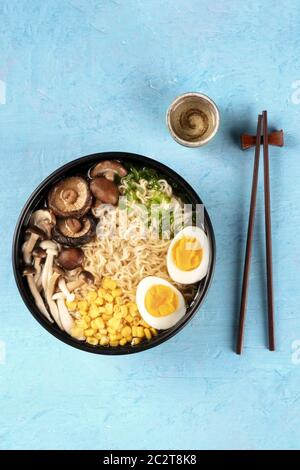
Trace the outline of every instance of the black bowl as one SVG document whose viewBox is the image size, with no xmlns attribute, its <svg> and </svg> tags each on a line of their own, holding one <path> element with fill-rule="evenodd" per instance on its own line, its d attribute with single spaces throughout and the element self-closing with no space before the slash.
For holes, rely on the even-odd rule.
<svg viewBox="0 0 300 470">
<path fill-rule="evenodd" d="M 199 283 L 197 291 L 184 317 L 173 327 L 160 333 L 149 341 L 146 340 L 135 346 L 103 347 L 90 345 L 75 339 L 59 329 L 56 325 L 49 322 L 40 312 L 36 306 L 27 284 L 27 280 L 22 275 L 22 254 L 21 249 L 24 239 L 24 228 L 28 223 L 31 213 L 43 204 L 46 196 L 53 184 L 61 178 L 75 174 L 86 173 L 89 168 L 98 161 L 108 159 L 115 159 L 125 163 L 152 167 L 165 177 L 176 189 L 176 193 L 183 194 L 185 202 L 193 204 L 202 204 L 201 199 L 188 183 L 179 175 L 168 167 L 152 159 L 140 155 L 122 152 L 108 152 L 89 155 L 75 160 L 59 168 L 44 180 L 33 193 L 26 203 L 21 213 L 16 226 L 13 242 L 13 267 L 15 279 L 19 290 L 24 302 L 31 313 L 44 328 L 53 335 L 64 342 L 76 348 L 92 353 L 110 355 L 128 354 L 142 351 L 158 345 L 169 339 L 181 330 L 193 317 L 205 298 L 212 280 L 215 262 L 215 241 L 213 229 L 208 213 L 204 209 L 204 227 L 210 243 L 211 251 L 209 270 L 207 276 Z"/>
</svg>

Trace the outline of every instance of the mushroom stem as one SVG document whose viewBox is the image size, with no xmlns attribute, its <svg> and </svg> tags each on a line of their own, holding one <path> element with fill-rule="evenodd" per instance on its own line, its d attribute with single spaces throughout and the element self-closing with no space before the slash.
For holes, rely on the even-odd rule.
<svg viewBox="0 0 300 470">
<path fill-rule="evenodd" d="M 40 280 L 42 270 L 41 265 L 41 258 L 36 257 L 35 259 L 34 257 L 34 267 L 36 271 L 34 278 L 35 279 L 35 283 L 39 291 L 41 287 L 41 278 Z"/>
<path fill-rule="evenodd" d="M 58 299 L 56 303 L 60 318 L 60 320 L 64 330 L 69 334 L 71 333 L 71 330 L 74 324 L 74 321 L 69 312 L 65 304 L 64 300 L 60 299 Z"/>
<path fill-rule="evenodd" d="M 24 260 L 25 264 L 30 264 L 31 262 L 32 251 L 36 243 L 40 236 L 36 233 L 31 233 L 29 239 L 24 243 L 22 248 Z"/>
<path fill-rule="evenodd" d="M 83 279 L 77 279 L 73 281 L 71 281 L 66 284 L 69 291 L 71 292 L 80 287 L 85 283 Z"/>
<path fill-rule="evenodd" d="M 42 285 L 45 291 L 47 287 L 47 284 L 52 275 L 53 269 L 53 261 L 54 257 L 58 254 L 57 250 L 49 249 L 47 249 L 47 255 L 42 274 Z"/>
<path fill-rule="evenodd" d="M 75 295 L 70 292 L 66 284 L 66 283 L 65 279 L 61 277 L 59 280 L 58 284 L 59 288 L 63 293 L 65 295 L 66 299 L 68 302 L 72 302 L 74 300 L 75 296 Z"/>
<path fill-rule="evenodd" d="M 28 274 L 27 278 L 28 284 L 31 292 L 34 298 L 36 305 L 43 315 L 52 323 L 53 323 L 53 321 L 49 314 L 47 309 L 41 296 L 38 290 L 33 276 Z"/>
<path fill-rule="evenodd" d="M 46 251 L 39 247 L 34 249 L 33 248 L 32 254 L 34 261 L 35 274 L 34 279 L 35 277 L 35 282 L 39 291 L 41 290 L 42 285 L 41 281 L 42 265 L 42 259 L 46 258 L 47 254 Z"/>
<path fill-rule="evenodd" d="M 59 278 L 60 274 L 56 272 L 54 272 L 51 277 L 48 284 L 47 283 L 46 295 L 46 299 L 52 316 L 55 321 L 61 330 L 63 330 L 63 328 L 61 323 L 59 314 L 58 309 L 56 303 L 52 299 L 52 298 L 57 280 Z"/>
<path fill-rule="evenodd" d="M 51 270 L 52 265 L 54 256 L 51 254 L 47 253 L 47 257 L 44 266 L 41 279 L 42 285 L 44 290 L 46 290 L 48 281 L 50 278 L 52 273 Z"/>
<path fill-rule="evenodd" d="M 63 292 L 56 292 L 54 295 L 53 293 L 52 300 L 65 299 L 65 296 Z"/>
</svg>

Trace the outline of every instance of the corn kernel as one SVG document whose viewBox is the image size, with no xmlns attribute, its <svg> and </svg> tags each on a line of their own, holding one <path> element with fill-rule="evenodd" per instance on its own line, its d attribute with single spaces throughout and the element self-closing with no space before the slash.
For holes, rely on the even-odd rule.
<svg viewBox="0 0 300 470">
<path fill-rule="evenodd" d="M 112 315 L 111 314 L 103 313 L 102 318 L 104 321 L 107 321 L 112 318 Z"/>
<path fill-rule="evenodd" d="M 102 289 L 106 289 L 108 288 L 109 278 L 103 278 L 102 280 L 101 287 L 102 285 Z"/>
<path fill-rule="evenodd" d="M 84 310 L 82 311 L 86 312 L 88 308 L 88 304 L 86 300 L 79 300 L 78 304 L 77 305 L 79 310 Z"/>
<path fill-rule="evenodd" d="M 80 317 L 82 318 L 77 321 L 81 322 L 83 328 L 85 329 L 89 327 L 91 320 L 90 322 L 90 317 L 86 315 L 82 317 Z"/>
<path fill-rule="evenodd" d="M 115 301 L 117 305 L 121 305 L 122 303 L 122 298 L 121 297 L 117 297 L 116 296 Z"/>
<path fill-rule="evenodd" d="M 114 305 L 113 311 L 114 313 L 118 313 L 121 312 L 120 307 L 119 305 Z"/>
<path fill-rule="evenodd" d="M 104 298 L 105 294 L 106 294 L 106 290 L 102 288 L 99 288 L 98 291 L 98 298 Z"/>
<path fill-rule="evenodd" d="M 132 336 L 131 335 L 126 338 L 128 340 L 126 341 L 130 343 L 132 340 Z"/>
<path fill-rule="evenodd" d="M 140 317 L 136 315 L 135 317 L 134 315 L 133 321 L 133 325 L 137 326 L 138 324 L 139 326 L 140 318 Z"/>
<path fill-rule="evenodd" d="M 91 322 L 91 326 L 90 324 L 91 328 L 93 328 L 94 330 L 98 330 L 97 324 L 94 322 L 97 320 L 92 320 Z"/>
<path fill-rule="evenodd" d="M 132 315 L 128 314 L 125 318 L 128 323 L 132 323 L 133 322 L 133 318 Z"/>
<path fill-rule="evenodd" d="M 155 336 L 159 333 L 158 332 L 155 328 L 151 327 L 150 329 L 151 333 Z"/>
<path fill-rule="evenodd" d="M 102 336 L 102 337 L 99 342 L 100 345 L 105 346 L 109 344 L 109 338 L 106 336 Z"/>
<path fill-rule="evenodd" d="M 117 282 L 115 280 L 111 279 L 109 281 L 109 289 L 111 290 L 115 290 L 117 287 Z"/>
<path fill-rule="evenodd" d="M 122 314 L 122 316 L 126 317 L 126 316 L 128 313 L 127 307 L 126 305 L 122 305 L 120 308 L 120 310 Z"/>
<path fill-rule="evenodd" d="M 85 319 L 81 319 L 76 321 L 76 326 L 84 330 L 89 328 L 89 324 Z"/>
<path fill-rule="evenodd" d="M 80 301 L 78 303 L 78 307 L 79 311 L 81 311 L 86 312 L 88 308 L 88 302 L 85 300 Z"/>
<path fill-rule="evenodd" d="M 103 328 L 99 330 L 99 334 L 106 336 L 107 334 L 107 329 L 105 328 Z"/>
<path fill-rule="evenodd" d="M 127 342 L 127 339 L 126 338 L 122 338 L 122 340 L 121 338 L 119 342 L 120 346 L 124 346 Z"/>
<path fill-rule="evenodd" d="M 120 319 L 114 318 L 113 318 L 111 322 L 110 326 L 116 330 L 120 329 L 122 325 L 122 323 Z"/>
<path fill-rule="evenodd" d="M 91 327 L 97 329 L 103 329 L 105 325 L 103 319 L 100 317 L 97 318 L 91 322 Z"/>
<path fill-rule="evenodd" d="M 131 305 L 130 303 L 129 309 L 129 313 L 134 316 L 138 310 L 136 304 L 132 303 Z"/>
<path fill-rule="evenodd" d="M 122 295 L 122 290 L 120 289 L 115 289 L 111 291 L 111 294 L 114 298 L 119 297 Z"/>
<path fill-rule="evenodd" d="M 144 336 L 144 328 L 142 326 L 138 326 L 137 329 L 137 335 L 139 338 L 143 338 Z"/>
<path fill-rule="evenodd" d="M 98 339 L 95 337 L 89 337 L 86 339 L 87 343 L 88 343 L 92 345 L 97 345 L 98 343 Z"/>
<path fill-rule="evenodd" d="M 92 303 L 89 309 L 89 314 L 92 319 L 94 319 L 98 317 L 99 315 L 98 306 L 94 303 Z"/>
<path fill-rule="evenodd" d="M 132 336 L 137 336 L 137 327 L 136 326 L 132 326 Z"/>
<path fill-rule="evenodd" d="M 122 319 L 123 317 L 123 315 L 121 311 L 120 311 L 116 313 L 114 313 L 114 318 L 118 319 Z"/>
<path fill-rule="evenodd" d="M 121 332 L 122 336 L 127 337 L 131 335 L 131 328 L 129 326 L 125 326 L 122 330 Z"/>
<path fill-rule="evenodd" d="M 100 306 L 99 308 L 98 306 L 98 311 L 101 315 L 101 313 L 105 313 L 106 310 L 104 306 Z"/>
<path fill-rule="evenodd" d="M 97 331 L 92 328 L 89 328 L 85 330 L 84 331 L 85 336 L 90 337 L 88 336 L 93 336 L 96 332 Z"/>
<path fill-rule="evenodd" d="M 93 320 L 100 317 L 100 316 L 99 312 L 93 312 L 95 313 L 90 313 L 90 316 L 92 320 Z"/>
<path fill-rule="evenodd" d="M 131 345 L 136 345 L 140 343 L 141 342 L 141 338 L 135 337 L 134 337 L 131 342 Z"/>
<path fill-rule="evenodd" d="M 111 334 L 110 337 L 110 341 L 116 341 L 122 339 L 122 336 L 118 334 Z"/>
<path fill-rule="evenodd" d="M 113 312 L 113 304 L 111 303 L 109 303 L 105 305 L 105 313 L 110 314 L 114 313 Z"/>
<path fill-rule="evenodd" d="M 75 311 L 77 307 L 77 302 L 75 301 L 71 301 L 73 302 L 65 302 L 66 306 L 69 309 L 67 310 L 74 311 Z"/>
<path fill-rule="evenodd" d="M 80 338 L 84 338 L 84 334 L 83 329 L 80 328 L 76 326 L 75 326 L 71 328 L 71 336 L 75 338 L 82 339 Z"/>
<path fill-rule="evenodd" d="M 102 306 L 104 302 L 103 298 L 101 297 L 97 297 L 96 301 L 95 299 L 95 304 L 98 306 Z"/>
<path fill-rule="evenodd" d="M 106 289 L 110 289 L 111 282 L 109 281 L 112 281 L 108 278 L 104 278 L 102 282 L 102 288 Z"/>
<path fill-rule="evenodd" d="M 111 344 L 109 345 L 115 347 L 119 345 L 119 341 L 118 340 L 112 341 L 110 340 L 109 344 Z"/>
<path fill-rule="evenodd" d="M 149 340 L 152 338 L 151 332 L 148 328 L 144 328 L 144 333 L 146 338 Z"/>
<path fill-rule="evenodd" d="M 95 291 L 91 291 L 87 294 L 86 298 L 88 302 L 92 302 L 92 301 L 96 300 L 97 297 L 97 293 Z"/>
<path fill-rule="evenodd" d="M 108 293 L 104 296 L 106 297 L 104 297 L 107 302 L 112 303 L 114 299 L 112 295 Z"/>
</svg>

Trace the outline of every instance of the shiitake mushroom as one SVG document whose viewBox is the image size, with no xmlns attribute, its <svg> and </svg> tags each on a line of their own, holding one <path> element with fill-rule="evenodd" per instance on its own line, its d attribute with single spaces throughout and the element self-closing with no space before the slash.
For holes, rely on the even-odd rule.
<svg viewBox="0 0 300 470">
<path fill-rule="evenodd" d="M 54 240 L 63 245 L 72 246 L 79 246 L 83 245 L 87 243 L 94 237 L 96 228 L 96 224 L 94 219 L 90 215 L 78 220 L 74 217 L 62 218 L 57 219 L 57 222 L 52 231 L 52 236 Z"/>
<path fill-rule="evenodd" d="M 92 196 L 87 181 L 83 178 L 79 176 L 74 176 L 65 178 L 58 182 L 50 191 L 48 197 L 48 208 L 52 210 L 55 215 L 62 217 L 73 217 L 78 218 L 82 217 L 90 210 L 92 203 Z"/>
<path fill-rule="evenodd" d="M 84 254 L 81 248 L 71 247 L 67 248 L 63 248 L 59 254 L 56 260 L 57 264 L 62 268 L 66 269 L 67 270 L 72 270 L 82 265 L 84 261 Z"/>
</svg>

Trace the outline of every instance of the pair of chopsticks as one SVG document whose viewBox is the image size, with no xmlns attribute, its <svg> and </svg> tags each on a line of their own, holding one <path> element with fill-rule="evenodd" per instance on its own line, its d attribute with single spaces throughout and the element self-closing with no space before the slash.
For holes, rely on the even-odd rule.
<svg viewBox="0 0 300 470">
<path fill-rule="evenodd" d="M 259 169 L 260 152 L 261 142 L 263 145 L 264 175 L 264 194 L 265 216 L 266 254 L 267 289 L 268 309 L 268 325 L 269 351 L 275 351 L 274 306 L 273 283 L 272 256 L 272 240 L 271 217 L 270 190 L 269 161 L 269 144 L 279 146 L 283 146 L 283 131 L 275 131 L 268 136 L 267 112 L 263 111 L 258 117 L 256 137 L 245 134 L 242 137 L 242 149 L 250 148 L 253 144 L 255 139 L 255 150 L 253 174 L 250 208 L 245 258 L 242 289 L 239 325 L 238 331 L 237 348 L 236 350 L 237 354 L 241 354 L 243 348 L 246 311 L 251 260 L 254 229 L 254 225 Z"/>
</svg>

